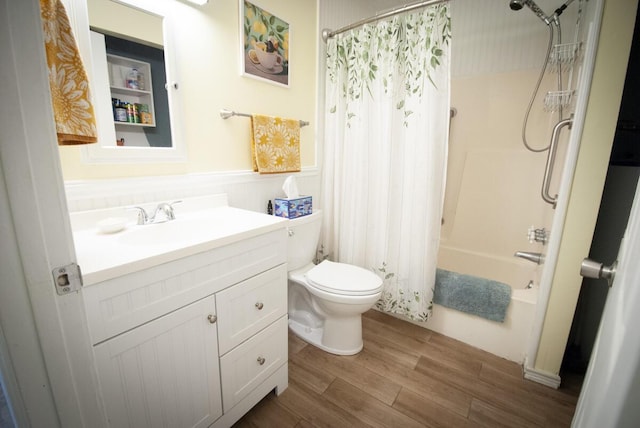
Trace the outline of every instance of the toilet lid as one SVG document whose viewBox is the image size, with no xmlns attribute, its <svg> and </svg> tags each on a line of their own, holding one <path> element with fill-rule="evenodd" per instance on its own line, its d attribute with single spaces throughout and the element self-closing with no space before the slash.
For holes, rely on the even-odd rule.
<svg viewBox="0 0 640 428">
<path fill-rule="evenodd" d="M 305 276 L 310 285 L 321 290 L 331 293 L 343 295 L 369 295 L 377 293 L 381 289 L 382 283 L 381 278 L 371 271 L 352 265 L 341 263 L 337 263 L 325 260 L 307 272 Z"/>
</svg>

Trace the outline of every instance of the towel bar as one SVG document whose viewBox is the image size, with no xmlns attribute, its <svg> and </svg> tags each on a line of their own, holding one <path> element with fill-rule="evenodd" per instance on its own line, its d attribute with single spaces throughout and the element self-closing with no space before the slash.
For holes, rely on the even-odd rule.
<svg viewBox="0 0 640 428">
<path fill-rule="evenodd" d="M 226 109 L 222 109 L 221 111 L 220 109 L 220 115 L 223 119 L 227 119 L 233 116 L 253 117 L 251 116 L 253 115 L 245 113 L 241 113 Z M 301 127 L 306 126 L 310 124 L 308 121 L 299 120 Z"/>
</svg>

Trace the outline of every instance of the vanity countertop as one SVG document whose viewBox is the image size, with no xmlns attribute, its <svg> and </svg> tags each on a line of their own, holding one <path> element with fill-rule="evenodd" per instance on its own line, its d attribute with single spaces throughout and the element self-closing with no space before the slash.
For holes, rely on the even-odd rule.
<svg viewBox="0 0 640 428">
<path fill-rule="evenodd" d="M 95 218 L 106 218 L 107 210 L 101 212 L 72 214 L 73 234 L 78 263 L 81 268 L 84 287 L 114 278 L 236 242 L 286 227 L 287 219 L 227 206 L 201 206 L 196 210 L 188 210 L 193 204 L 175 205 L 176 219 L 162 223 L 143 225 L 136 225 L 135 217 L 128 213 L 124 230 L 114 233 L 101 233 Z"/>
</svg>

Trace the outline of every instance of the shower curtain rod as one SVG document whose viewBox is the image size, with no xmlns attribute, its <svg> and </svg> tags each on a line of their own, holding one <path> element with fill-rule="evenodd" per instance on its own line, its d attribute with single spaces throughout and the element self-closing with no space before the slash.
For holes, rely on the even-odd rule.
<svg viewBox="0 0 640 428">
<path fill-rule="evenodd" d="M 377 14 L 373 16 L 356 22 L 334 31 L 327 29 L 322 29 L 322 37 L 325 42 L 336 35 L 375 21 L 420 8 L 437 4 L 449 2 L 451 0 L 424 0 L 408 4 Z"/>
</svg>

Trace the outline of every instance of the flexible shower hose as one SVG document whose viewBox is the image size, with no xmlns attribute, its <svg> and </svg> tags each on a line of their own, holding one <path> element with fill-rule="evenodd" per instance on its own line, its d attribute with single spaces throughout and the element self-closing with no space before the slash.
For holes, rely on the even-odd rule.
<svg viewBox="0 0 640 428">
<path fill-rule="evenodd" d="M 550 144 L 543 148 L 534 148 L 529 145 L 526 136 L 526 130 L 531 109 L 540 87 L 546 68 L 548 65 L 552 49 L 554 36 L 553 25 L 548 25 L 549 31 L 549 39 L 547 51 L 544 63 L 542 67 L 536 84 L 526 111 L 522 126 L 522 141 L 527 150 L 538 153 L 546 151 L 550 148 Z M 561 90 L 562 80 L 562 73 L 560 68 L 558 70 L 560 91 Z M 560 38 L 560 24 L 557 22 L 559 34 Z M 560 119 L 562 119 L 562 110 L 560 107 Z"/>
</svg>

